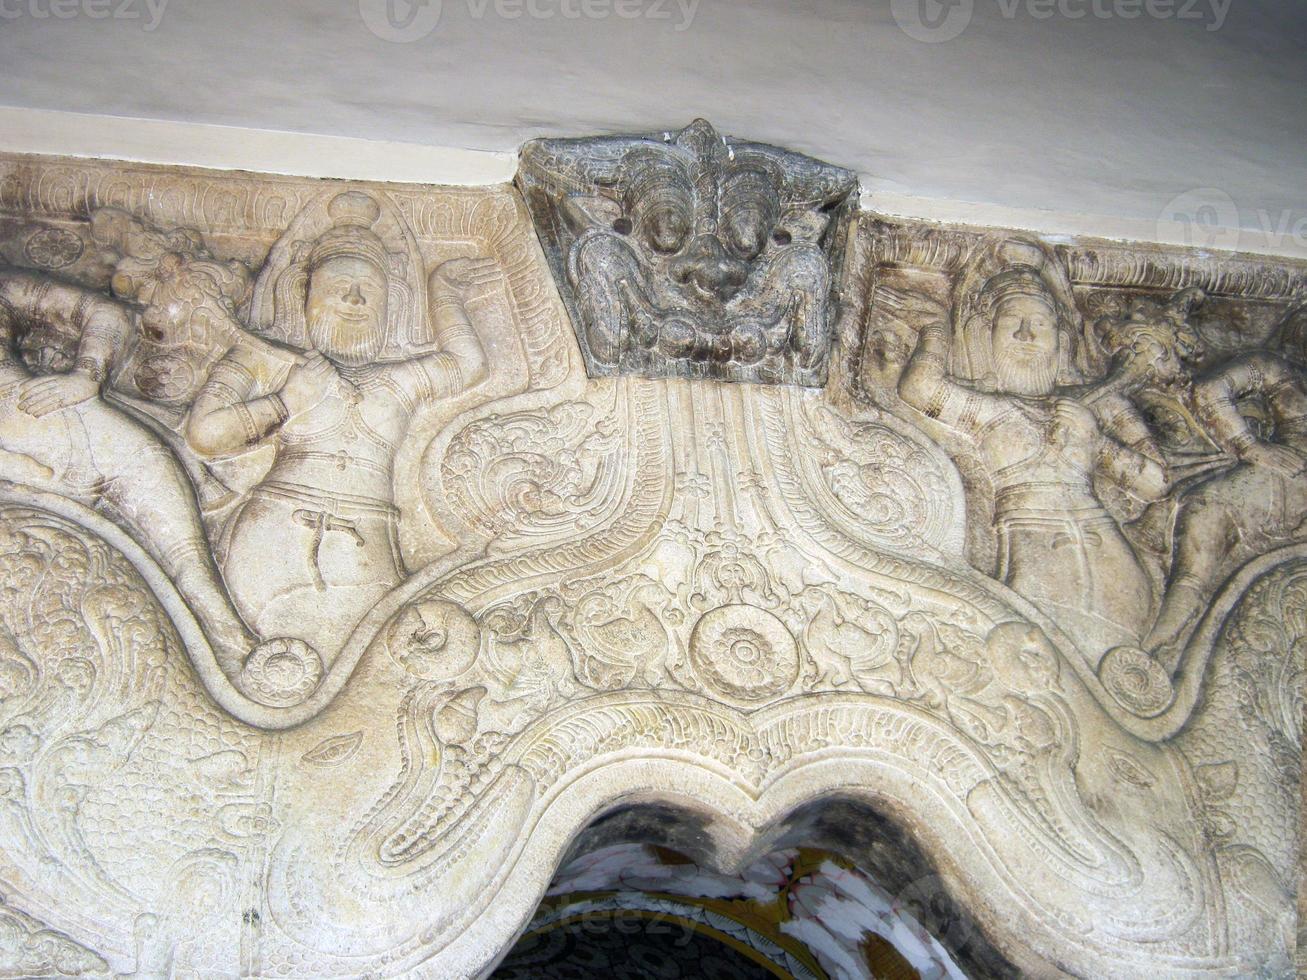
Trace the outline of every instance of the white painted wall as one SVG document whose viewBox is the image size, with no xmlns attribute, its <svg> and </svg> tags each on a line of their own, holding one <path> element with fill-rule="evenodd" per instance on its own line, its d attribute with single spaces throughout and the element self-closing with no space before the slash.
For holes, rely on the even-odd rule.
<svg viewBox="0 0 1307 980">
<path fill-rule="evenodd" d="M 1296 0 L 888 0 L 445 0 L 416 8 L 418 32 L 441 10 L 433 29 L 407 44 L 384 41 L 364 25 L 388 0 L 0 0 L 0 105 L 268 131 L 120 123 L 28 111 L 0 112 L 0 147 L 351 176 L 442 181 L 503 180 L 517 145 L 532 136 L 675 128 L 702 114 L 725 132 L 780 143 L 860 171 L 871 207 L 895 213 L 1307 255 L 1307 4 Z M 921 11 L 942 16 L 951 41 L 918 41 Z M 278 131 L 347 138 L 314 142 L 275 136 Z M 1212 223 L 1194 236 L 1186 216 Z M 403 16 L 407 0 L 389 0 Z"/>
</svg>

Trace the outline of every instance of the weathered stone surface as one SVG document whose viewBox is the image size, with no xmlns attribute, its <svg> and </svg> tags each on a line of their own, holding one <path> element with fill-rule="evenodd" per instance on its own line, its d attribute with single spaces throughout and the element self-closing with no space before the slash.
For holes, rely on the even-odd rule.
<svg viewBox="0 0 1307 980">
<path fill-rule="evenodd" d="M 818 386 L 824 384 L 847 221 L 857 202 L 857 180 L 851 172 L 772 146 L 723 137 L 706 121 L 698 120 L 677 133 L 532 141 L 523 148 L 517 182 L 529 205 L 556 282 L 575 325 L 590 376 L 627 374 Z"/>
<path fill-rule="evenodd" d="M 600 378 L 585 313 L 569 319 L 516 191 L 338 183 L 9 156 L 0 172 L 0 873 L 5 885 L 0 973 L 295 976 L 480 975 L 511 946 L 572 846 L 620 842 L 577 834 L 613 808 L 681 813 L 666 840 L 715 873 L 734 874 L 775 849 L 814 846 L 840 853 L 884 880 L 909 848 L 979 941 L 969 954 L 943 929 L 937 936 L 977 976 L 1008 968 L 1044 976 L 1292 974 L 1307 592 L 1303 267 L 1108 243 L 1068 243 L 859 217 L 851 231 L 829 381 L 722 369 L 726 378 L 801 382 L 761 385 L 687 379 L 673 361 L 613 361 Z"/>
</svg>

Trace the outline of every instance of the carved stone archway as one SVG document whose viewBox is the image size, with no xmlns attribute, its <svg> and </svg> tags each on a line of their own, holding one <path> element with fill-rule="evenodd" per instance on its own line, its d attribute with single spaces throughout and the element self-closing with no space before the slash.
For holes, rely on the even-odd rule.
<svg viewBox="0 0 1307 980">
<path fill-rule="evenodd" d="M 482 976 L 510 948 L 569 856 L 640 835 L 592 836 L 605 814 L 669 805 L 695 817 L 673 846 L 724 875 L 783 848 L 824 848 L 886 882 L 892 852 L 966 920 L 975 975 L 1291 975 L 1295 948 L 1303 661 L 1306 635 L 1307 267 L 1287 261 L 894 221 L 860 209 L 852 175 L 806 156 L 721 135 L 701 120 L 678 134 L 539 142 L 524 148 L 517 186 L 466 188 L 349 183 L 38 157 L 0 157 L 0 803 L 4 975 Z"/>
</svg>

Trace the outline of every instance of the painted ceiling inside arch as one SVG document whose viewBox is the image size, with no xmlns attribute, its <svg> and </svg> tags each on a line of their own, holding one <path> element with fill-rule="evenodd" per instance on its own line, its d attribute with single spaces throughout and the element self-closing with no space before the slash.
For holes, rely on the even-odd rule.
<svg viewBox="0 0 1307 980">
<path fill-rule="evenodd" d="M 934 882 L 917 878 L 893 895 L 857 865 L 816 849 L 783 849 L 768 854 L 733 875 L 713 872 L 674 850 L 649 845 L 617 844 L 596 849 L 561 868 L 525 933 L 492 975 L 492 980 L 581 980 L 589 977 L 736 980 L 966 980 L 951 956 L 911 913 L 910 906 L 933 898 Z M 956 920 L 946 924 L 959 938 L 965 926 Z"/>
<path fill-rule="evenodd" d="M 1275 259 L 892 221 L 858 209 L 856 181 L 837 166 L 728 135 L 700 119 L 679 132 L 528 143 L 514 187 L 462 188 L 334 182 L 81 160 L 0 155 L 0 976 L 486 976 L 526 929 L 538 945 L 569 934 L 539 928 L 546 892 L 578 833 L 615 806 L 639 799 L 688 807 L 716 868 L 748 868 L 802 808 L 833 798 L 858 800 L 922 856 L 940 897 L 965 912 L 987 955 L 938 932 L 941 949 L 965 975 L 1106 976 L 1292 976 L 1297 952 L 1301 743 L 1307 627 L 1307 266 Z M 700 930 L 695 955 L 733 956 Z M 841 832 L 870 834 L 870 818 L 847 817 Z"/>
</svg>

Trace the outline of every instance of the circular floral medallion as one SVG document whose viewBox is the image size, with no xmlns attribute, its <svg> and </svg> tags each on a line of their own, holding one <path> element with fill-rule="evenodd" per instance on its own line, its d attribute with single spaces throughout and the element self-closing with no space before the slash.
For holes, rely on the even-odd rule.
<svg viewBox="0 0 1307 980">
<path fill-rule="evenodd" d="M 1164 667 L 1146 652 L 1134 647 L 1123 646 L 1110 649 L 1099 664 L 1098 673 L 1101 682 L 1117 701 L 1135 714 L 1144 717 L 1156 716 L 1169 707 L 1174 698 L 1174 689 L 1170 678 Z"/>
<path fill-rule="evenodd" d="M 276 707 L 285 707 L 299 704 L 306 700 L 318 686 L 324 673 L 320 655 L 304 641 L 290 638 L 277 638 L 259 644 L 247 657 L 240 677 L 241 687 L 245 694 L 261 704 Z"/>
<path fill-rule="evenodd" d="M 83 243 L 79 236 L 67 230 L 58 228 L 43 228 L 38 230 L 27 239 L 24 250 L 27 258 L 40 267 L 51 269 L 60 269 L 73 264 L 83 253 Z"/>
<path fill-rule="evenodd" d="M 742 604 L 730 604 L 711 610 L 702 616 L 693 628 L 690 639 L 690 657 L 697 675 L 715 692 L 732 699 L 753 702 L 784 693 L 798 678 L 800 667 L 797 643 L 785 624 L 773 614 L 758 607 Z"/>
</svg>

